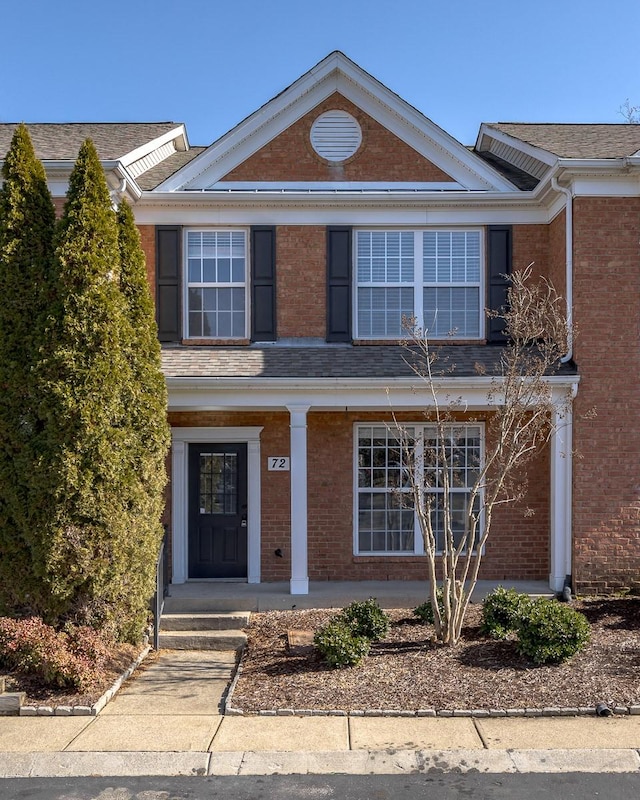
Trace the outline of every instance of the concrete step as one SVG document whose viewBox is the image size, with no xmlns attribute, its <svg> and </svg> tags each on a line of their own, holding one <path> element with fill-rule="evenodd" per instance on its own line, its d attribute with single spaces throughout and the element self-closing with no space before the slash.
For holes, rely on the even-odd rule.
<svg viewBox="0 0 640 800">
<path fill-rule="evenodd" d="M 247 627 L 249 623 L 250 611 L 213 613 L 215 612 L 173 613 L 164 611 L 161 620 L 161 632 L 173 631 L 236 630 Z"/>
<path fill-rule="evenodd" d="M 182 650 L 240 650 L 246 646 L 247 638 L 246 634 L 240 630 L 183 630 L 166 632 L 161 629 L 159 640 L 159 648 Z"/>
<path fill-rule="evenodd" d="M 163 614 L 216 613 L 230 613 L 240 611 L 257 611 L 258 607 L 255 599 L 251 597 L 198 596 L 170 596 L 165 598 Z"/>
</svg>

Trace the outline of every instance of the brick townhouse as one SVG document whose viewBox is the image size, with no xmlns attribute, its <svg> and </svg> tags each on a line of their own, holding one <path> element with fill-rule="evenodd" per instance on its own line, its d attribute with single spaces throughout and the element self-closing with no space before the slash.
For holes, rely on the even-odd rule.
<svg viewBox="0 0 640 800">
<path fill-rule="evenodd" d="M 452 436 L 466 465 L 482 456 L 486 421 L 492 411 L 486 392 L 504 343 L 501 331 L 485 312 L 505 300 L 505 272 L 534 263 L 535 272 L 547 276 L 566 300 L 577 334 L 559 372 L 549 379 L 559 410 L 571 397 L 571 414 L 532 466 L 526 500 L 496 513 L 480 576 L 488 580 L 543 580 L 559 591 L 569 579 L 577 592 L 640 586 L 639 368 L 640 278 L 640 125 L 482 124 L 474 147 L 465 147 L 339 52 L 335 52 L 209 147 L 190 146 L 184 126 L 176 123 L 33 125 L 29 128 L 59 204 L 80 142 L 89 135 L 96 143 L 115 199 L 128 195 L 139 224 L 156 305 L 169 398 L 172 444 L 166 517 L 171 533 L 172 582 L 231 578 L 251 583 L 289 581 L 291 594 L 308 593 L 309 580 L 419 579 L 425 577 L 425 559 L 412 512 L 399 503 L 392 415 L 428 435 L 427 397 L 404 359 L 402 315 L 416 316 L 451 362 L 441 391 L 460 400 L 460 419 Z M 1 125 L 0 143 L 6 152 L 14 126 Z M 464 485 L 453 504 L 464 507 Z"/>
</svg>

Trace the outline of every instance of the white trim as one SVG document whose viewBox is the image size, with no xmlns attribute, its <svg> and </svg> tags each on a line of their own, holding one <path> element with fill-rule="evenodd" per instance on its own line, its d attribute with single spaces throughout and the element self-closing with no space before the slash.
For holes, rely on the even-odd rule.
<svg viewBox="0 0 640 800">
<path fill-rule="evenodd" d="M 160 136 L 146 142 L 142 145 L 123 155 L 120 160 L 124 166 L 129 166 L 152 152 L 169 143 L 175 142 L 176 151 L 184 151 L 188 149 L 187 133 L 184 124 L 180 123 L 175 127 Z"/>
<path fill-rule="evenodd" d="M 506 133 L 495 128 L 489 123 L 482 123 L 476 141 L 475 149 L 479 151 L 487 150 L 483 141 L 485 137 L 508 145 L 518 150 L 540 162 L 549 166 L 553 166 L 558 160 L 558 156 L 551 152 L 530 144 L 512 135 Z"/>
<path fill-rule="evenodd" d="M 263 427 L 173 427 L 172 432 L 172 466 L 171 483 L 172 505 L 172 584 L 185 583 L 188 579 L 188 443 L 215 443 L 234 442 L 247 443 L 247 518 L 248 572 L 247 579 L 249 583 L 260 583 L 261 513 L 261 490 L 260 437 Z"/>
<path fill-rule="evenodd" d="M 562 591 L 566 576 L 571 574 L 572 522 L 572 409 L 571 400 L 565 396 L 564 402 L 555 403 L 552 422 L 551 453 L 550 530 L 550 566 L 549 585 L 552 590 L 558 592 Z"/>
<path fill-rule="evenodd" d="M 169 411 L 229 411 L 284 410 L 290 405 L 309 405 L 316 411 L 341 409 L 351 411 L 388 411 L 393 408 L 414 409 L 424 407 L 425 396 L 424 385 L 418 377 L 400 378 L 335 378 L 313 379 L 222 378 L 168 378 Z M 437 393 L 446 399 L 447 404 L 456 403 L 462 411 L 489 410 L 500 406 L 503 402 L 492 377 L 458 378 L 435 379 L 434 383 Z M 579 383 L 578 376 L 551 376 L 545 380 L 551 388 L 554 401 L 558 402 Z"/>
<path fill-rule="evenodd" d="M 305 595 L 309 592 L 308 563 L 308 477 L 307 440 L 307 414 L 310 407 L 306 405 L 286 405 L 290 415 L 290 449 L 291 467 L 290 471 L 291 547 L 291 568 L 290 591 L 292 595 Z"/>
<path fill-rule="evenodd" d="M 495 198 L 483 198 L 460 193 L 455 196 L 435 193 L 427 198 L 415 193 L 405 195 L 317 195 L 313 194 L 293 195 L 278 193 L 262 196 L 253 192 L 246 195 L 230 193 L 214 196 L 209 193 L 189 193 L 176 198 L 164 196 L 163 203 L 146 203 L 149 198 L 147 194 L 134 209 L 136 222 L 141 225 L 181 224 L 189 227 L 214 226 L 227 227 L 237 225 L 239 221 L 248 226 L 261 224 L 290 225 L 415 226 L 479 226 L 495 224 L 546 224 L 557 214 L 557 208 L 548 208 L 528 198 L 518 197 L 519 204 L 497 203 Z"/>
<path fill-rule="evenodd" d="M 322 192 L 335 192 L 370 193 L 377 192 L 386 194 L 390 192 L 405 192 L 413 194 L 418 192 L 449 191 L 457 190 L 464 192 L 469 191 L 455 181 L 443 182 L 418 182 L 346 181 L 287 181 L 219 181 L 204 191 L 242 191 L 246 192 L 285 191 L 296 191 L 315 194 Z"/>
</svg>

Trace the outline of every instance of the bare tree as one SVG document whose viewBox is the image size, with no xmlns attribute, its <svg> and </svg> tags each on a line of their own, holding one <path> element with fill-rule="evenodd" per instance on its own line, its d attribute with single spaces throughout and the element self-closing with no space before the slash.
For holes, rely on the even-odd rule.
<svg viewBox="0 0 640 800">
<path fill-rule="evenodd" d="M 511 275 L 507 310 L 494 316 L 504 319 L 507 342 L 501 353 L 499 373 L 490 380 L 485 404 L 492 409 L 487 416 L 484 454 L 480 450 L 479 424 L 469 439 L 469 415 L 462 425 L 460 402 L 445 392 L 448 364 L 441 364 L 438 350 L 430 345 L 428 335 L 414 329 L 409 343 L 411 355 L 406 358 L 423 383 L 428 397 L 425 406 L 427 424 L 418 428 L 395 423 L 403 461 L 404 488 L 403 501 L 414 509 L 426 552 L 436 639 L 451 646 L 458 642 L 471 595 L 477 581 L 484 548 L 491 530 L 495 508 L 522 498 L 526 488 L 526 466 L 554 432 L 552 392 L 548 377 L 556 371 L 567 348 L 569 330 L 562 300 L 546 280 L 531 281 L 531 267 Z M 442 586 L 442 598 L 439 604 L 437 594 L 438 576 Z M 482 376 L 487 372 L 484 366 L 476 363 L 476 372 Z"/>
<path fill-rule="evenodd" d="M 626 123 L 632 124 L 636 124 L 640 123 L 640 106 L 631 105 L 630 100 L 627 98 L 624 103 L 619 107 L 619 112 L 624 119 Z"/>
</svg>

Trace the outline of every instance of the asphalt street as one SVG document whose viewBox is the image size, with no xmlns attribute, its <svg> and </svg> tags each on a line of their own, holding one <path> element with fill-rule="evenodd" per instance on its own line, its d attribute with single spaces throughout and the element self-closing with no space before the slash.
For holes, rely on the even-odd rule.
<svg viewBox="0 0 640 800">
<path fill-rule="evenodd" d="M 221 798 L 228 800 L 470 800 L 540 800 L 545 797 L 559 800 L 637 800 L 640 795 L 640 774 L 587 774 L 583 773 L 495 775 L 443 773 L 434 772 L 421 775 L 246 776 L 195 778 L 122 778 L 8 779 L 0 780 L 0 800 L 211 800 Z"/>
</svg>

